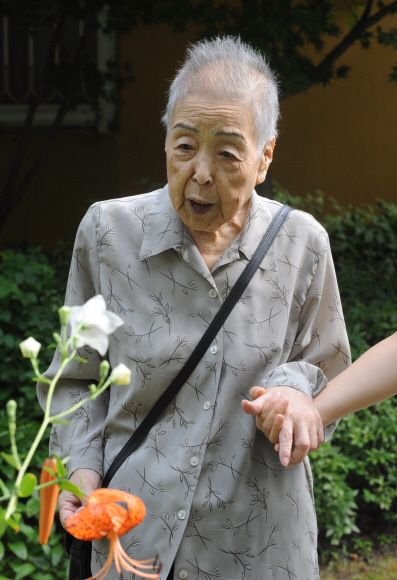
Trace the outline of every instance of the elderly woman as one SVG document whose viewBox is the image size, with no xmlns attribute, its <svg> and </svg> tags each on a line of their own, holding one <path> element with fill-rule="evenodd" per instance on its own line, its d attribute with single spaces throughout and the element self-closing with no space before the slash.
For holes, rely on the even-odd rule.
<svg viewBox="0 0 397 580">
<path fill-rule="evenodd" d="M 316 549 L 317 532 L 309 461 L 294 464 L 323 441 L 323 426 L 311 400 L 330 379 L 349 365 L 349 351 L 336 280 L 326 232 L 309 214 L 293 211 L 251 282 L 196 369 L 145 440 L 116 473 L 110 486 L 141 496 L 148 509 L 144 523 L 121 539 L 126 550 L 134 558 L 145 559 L 157 552 L 162 563 L 161 579 L 213 579 L 319 578 Z M 262 56 L 239 40 L 228 37 L 199 43 L 189 49 L 187 59 L 173 81 L 165 116 L 168 185 L 159 191 L 94 204 L 85 216 L 77 234 L 65 303 L 78 306 L 99 292 L 106 299 L 108 309 L 120 314 L 126 323 L 111 336 L 108 357 L 111 367 L 123 362 L 134 372 L 130 387 L 111 386 L 108 396 L 88 403 L 72 417 L 69 425 L 54 425 L 51 438 L 51 451 L 68 457 L 72 481 L 82 481 L 87 492 L 97 488 L 113 459 L 185 362 L 247 263 L 281 204 L 259 197 L 253 188 L 264 180 L 273 156 L 278 114 L 277 81 Z M 273 446 L 257 428 L 253 417 L 243 412 L 240 404 L 254 385 L 273 388 L 289 401 L 284 420 L 291 423 L 295 446 L 289 469 L 284 468 Z M 71 363 L 59 384 L 54 400 L 55 408 L 63 409 L 88 392 L 88 385 L 98 378 L 99 355 L 86 348 L 80 351 L 88 364 Z M 62 522 L 81 505 L 77 497 L 65 492 L 60 497 L 60 515 Z M 92 570 L 97 572 L 106 557 L 107 540 L 94 543 Z M 53 375 L 58 365 L 56 356 L 48 374 Z M 39 386 L 39 396 L 44 404 L 45 385 Z M 115 580 L 119 577 L 115 570 L 108 577 Z"/>
</svg>

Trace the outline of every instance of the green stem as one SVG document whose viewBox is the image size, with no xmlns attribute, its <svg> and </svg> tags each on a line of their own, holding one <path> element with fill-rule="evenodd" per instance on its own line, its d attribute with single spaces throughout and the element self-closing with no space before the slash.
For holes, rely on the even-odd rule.
<svg viewBox="0 0 397 580">
<path fill-rule="evenodd" d="M 7 406 L 8 413 L 9 431 L 9 436 L 10 438 L 12 455 L 16 463 L 17 469 L 21 469 L 21 464 L 16 443 L 15 435 L 16 431 L 16 415 L 15 411 L 16 407 L 16 404 L 13 400 L 8 403 L 13 403 L 14 406 L 12 414 Z"/>
<path fill-rule="evenodd" d="M 37 434 L 22 464 L 19 469 L 12 494 L 5 515 L 6 522 L 16 510 L 22 480 L 37 448 L 49 424 L 53 418 L 50 416 L 51 404 L 54 391 L 57 383 L 65 367 L 76 355 L 77 349 L 73 348 L 71 354 L 65 357 L 72 343 L 74 335 L 64 344 L 59 345 L 62 355 L 62 362 L 56 374 L 51 381 L 47 396 L 44 418 Z M 32 357 L 31 362 L 36 375 L 40 377 L 37 360 Z M 68 413 L 72 412 L 81 406 L 86 401 L 82 401 L 68 410 Z M 79 325 L 76 330 L 76 334 L 80 330 L 82 325 Z"/>
</svg>

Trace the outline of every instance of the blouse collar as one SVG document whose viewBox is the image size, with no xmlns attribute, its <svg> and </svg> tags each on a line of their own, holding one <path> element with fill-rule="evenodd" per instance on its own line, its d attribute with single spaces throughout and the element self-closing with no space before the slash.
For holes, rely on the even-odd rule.
<svg viewBox="0 0 397 580">
<path fill-rule="evenodd" d="M 167 250 L 172 249 L 184 252 L 193 243 L 180 216 L 175 211 L 170 200 L 168 185 L 159 190 L 150 210 L 146 223 L 145 231 L 138 259 L 143 260 Z M 223 265 L 231 263 L 237 260 L 249 260 L 252 256 L 271 222 L 272 215 L 268 207 L 269 202 L 280 205 L 276 202 L 259 197 L 254 189 L 251 198 L 251 203 L 245 224 L 241 232 L 233 241 L 215 265 L 214 270 Z M 263 269 L 276 271 L 274 246 L 273 244 L 260 266 Z"/>
</svg>

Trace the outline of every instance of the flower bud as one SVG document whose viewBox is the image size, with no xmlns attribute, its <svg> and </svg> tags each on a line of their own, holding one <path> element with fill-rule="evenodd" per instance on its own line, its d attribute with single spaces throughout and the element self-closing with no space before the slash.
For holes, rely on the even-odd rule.
<svg viewBox="0 0 397 580">
<path fill-rule="evenodd" d="M 47 544 L 54 519 L 57 500 L 60 489 L 57 484 L 53 484 L 53 485 L 40 489 L 40 506 L 39 529 L 39 540 L 40 544 Z M 57 478 L 43 468 L 40 477 L 40 485 L 53 481 Z M 44 462 L 43 467 L 46 467 L 57 473 L 57 467 L 56 460 L 48 458 Z"/>
<path fill-rule="evenodd" d="M 71 308 L 65 305 L 60 308 L 59 309 L 58 311 L 60 319 L 60 322 L 62 326 L 66 326 L 69 320 L 70 315 L 71 311 Z"/>
<path fill-rule="evenodd" d="M 109 371 L 110 365 L 108 361 L 107 360 L 103 360 L 100 365 L 99 370 L 100 375 L 100 379 L 105 379 Z"/>
<path fill-rule="evenodd" d="M 15 400 L 9 400 L 7 403 L 6 408 L 7 406 L 7 412 L 9 417 L 15 420 L 16 414 L 17 404 Z"/>
<path fill-rule="evenodd" d="M 17 403 L 13 400 L 9 400 L 7 403 L 6 407 L 9 421 L 9 427 L 11 435 L 14 436 L 16 431 L 16 415 Z"/>
<path fill-rule="evenodd" d="M 129 368 L 122 363 L 115 367 L 112 371 L 110 380 L 113 384 L 124 385 L 129 385 L 131 378 L 131 372 Z"/>
<path fill-rule="evenodd" d="M 28 358 L 32 358 L 36 359 L 41 346 L 41 344 L 32 337 L 30 337 L 21 343 L 20 342 L 20 347 L 23 357 Z"/>
</svg>

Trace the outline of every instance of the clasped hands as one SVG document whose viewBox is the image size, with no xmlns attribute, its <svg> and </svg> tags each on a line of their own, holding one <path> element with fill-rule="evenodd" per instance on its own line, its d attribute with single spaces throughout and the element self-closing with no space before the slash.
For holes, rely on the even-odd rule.
<svg viewBox="0 0 397 580">
<path fill-rule="evenodd" d="M 250 391 L 251 401 L 246 400 L 242 401 L 242 407 L 245 413 L 255 415 L 257 426 L 275 446 L 280 455 L 280 462 L 287 467 L 300 463 L 306 455 L 315 450 L 324 442 L 324 432 L 322 422 L 313 402 L 308 396 L 296 389 L 289 387 L 279 387 L 266 390 L 261 387 L 253 387 Z M 81 487 L 87 495 L 99 487 L 102 481 L 100 475 L 91 469 L 78 469 L 71 475 L 70 480 Z M 81 500 L 71 492 L 63 491 L 59 497 L 59 510 L 62 525 L 68 517 L 81 509 L 85 504 L 85 498 Z"/>
<path fill-rule="evenodd" d="M 261 387 L 256 386 L 251 388 L 250 395 L 253 401 L 242 400 L 242 408 L 245 413 L 255 415 L 257 427 L 264 433 L 271 443 L 275 444 L 275 449 L 279 452 L 281 464 L 287 467 L 300 463 L 306 455 L 317 449 L 324 442 L 324 431 L 321 418 L 312 400 L 306 395 L 300 391 L 291 387 L 279 387 L 266 390 Z"/>
</svg>

